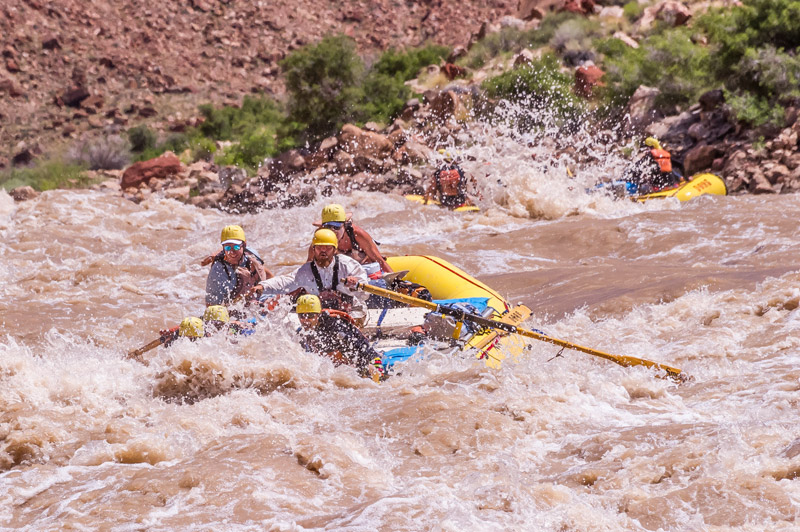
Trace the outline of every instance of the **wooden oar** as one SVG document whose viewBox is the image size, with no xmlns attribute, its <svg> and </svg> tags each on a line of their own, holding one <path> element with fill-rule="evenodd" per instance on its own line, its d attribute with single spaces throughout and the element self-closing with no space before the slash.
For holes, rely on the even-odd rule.
<svg viewBox="0 0 800 532">
<path fill-rule="evenodd" d="M 424 308 L 450 316 L 462 321 L 467 320 L 482 326 L 497 329 L 509 333 L 520 335 L 578 351 L 609 360 L 625 367 L 641 365 L 649 368 L 654 367 L 665 371 L 670 377 L 679 381 L 686 381 L 689 377 L 678 368 L 635 357 L 615 355 L 551 337 L 537 332 L 517 327 L 515 325 L 489 319 L 482 316 L 467 313 L 461 310 L 445 306 L 363 283 L 358 283 L 357 288 L 366 292 L 410 305 Z"/>
<path fill-rule="evenodd" d="M 178 326 L 168 330 L 166 334 L 161 335 L 158 339 L 154 340 L 143 346 L 128 353 L 126 356 L 146 365 L 148 363 L 143 359 L 141 357 L 141 355 L 177 337 Z"/>
</svg>

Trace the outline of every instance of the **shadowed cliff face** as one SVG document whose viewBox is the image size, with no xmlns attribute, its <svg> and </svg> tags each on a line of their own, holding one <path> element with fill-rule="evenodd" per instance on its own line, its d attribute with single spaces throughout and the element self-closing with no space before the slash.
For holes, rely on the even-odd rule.
<svg viewBox="0 0 800 532">
<path fill-rule="evenodd" d="M 0 6 L 0 34 L 3 64 L 0 70 L 0 135 L 3 139 L 2 155 L 8 155 L 20 140 L 31 144 L 113 125 L 124 127 L 154 115 L 177 128 L 196 113 L 196 104 L 236 102 L 250 92 L 282 93 L 277 62 L 294 49 L 331 34 L 344 33 L 355 39 L 362 54 L 375 56 L 389 47 L 419 46 L 427 42 L 450 45 L 466 45 L 471 35 L 479 30 L 481 24 L 516 12 L 516 2 L 505 0 L 475 1 L 399 2 L 384 0 L 369 2 L 352 0 L 334 1 L 171 0 L 147 6 L 138 1 L 70 0 L 54 3 L 35 0 L 13 0 Z"/>
</svg>

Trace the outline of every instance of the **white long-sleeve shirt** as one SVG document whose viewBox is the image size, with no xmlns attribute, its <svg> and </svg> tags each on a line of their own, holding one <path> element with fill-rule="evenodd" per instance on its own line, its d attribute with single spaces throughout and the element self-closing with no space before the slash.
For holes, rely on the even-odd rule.
<svg viewBox="0 0 800 532">
<path fill-rule="evenodd" d="M 264 294 L 285 294 L 302 287 L 310 294 L 319 295 L 319 290 L 311 268 L 311 262 L 306 262 L 292 275 L 277 276 L 261 282 L 264 287 Z M 339 280 L 336 290 L 346 295 L 354 297 L 353 307 L 362 309 L 369 294 L 358 290 L 352 290 L 345 285 L 345 279 L 352 276 L 358 278 L 359 282 L 367 284 L 369 280 L 361 264 L 347 255 L 337 255 L 339 262 L 338 276 Z M 327 267 L 317 267 L 324 289 L 330 289 L 332 285 L 334 265 L 333 259 Z"/>
</svg>

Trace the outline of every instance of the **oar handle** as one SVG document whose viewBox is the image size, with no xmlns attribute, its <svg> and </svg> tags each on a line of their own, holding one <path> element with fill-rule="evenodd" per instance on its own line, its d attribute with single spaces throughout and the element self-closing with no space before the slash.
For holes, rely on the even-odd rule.
<svg viewBox="0 0 800 532">
<path fill-rule="evenodd" d="M 640 365 L 650 368 L 655 367 L 665 371 L 671 377 L 680 381 L 685 381 L 688 377 L 680 369 L 636 357 L 615 355 L 544 335 L 530 330 L 519 328 L 512 324 L 497 321 L 481 316 L 472 314 L 456 309 L 431 302 L 364 283 L 358 283 L 357 288 L 366 292 L 414 306 L 421 307 L 462 320 L 467 320 L 482 326 L 496 329 L 507 333 L 520 335 L 578 351 L 609 360 L 625 367 Z"/>
</svg>

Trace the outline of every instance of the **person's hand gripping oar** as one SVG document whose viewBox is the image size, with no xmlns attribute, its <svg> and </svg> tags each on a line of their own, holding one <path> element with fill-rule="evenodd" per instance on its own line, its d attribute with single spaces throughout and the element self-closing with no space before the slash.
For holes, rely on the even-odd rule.
<svg viewBox="0 0 800 532">
<path fill-rule="evenodd" d="M 366 292 L 410 305 L 429 309 L 429 310 L 453 317 L 460 321 L 467 320 L 483 327 L 488 327 L 557 345 L 609 360 L 625 367 L 642 365 L 649 368 L 657 368 L 666 372 L 669 377 L 681 382 L 686 381 L 689 377 L 678 368 L 636 357 L 616 355 L 593 349 L 555 338 L 533 331 L 516 327 L 515 325 L 492 320 L 482 316 L 466 313 L 460 310 L 441 305 L 363 283 L 358 283 L 357 288 Z"/>
</svg>

